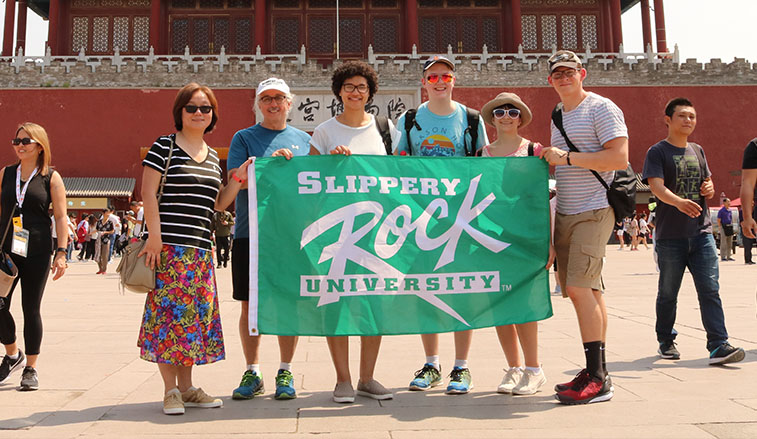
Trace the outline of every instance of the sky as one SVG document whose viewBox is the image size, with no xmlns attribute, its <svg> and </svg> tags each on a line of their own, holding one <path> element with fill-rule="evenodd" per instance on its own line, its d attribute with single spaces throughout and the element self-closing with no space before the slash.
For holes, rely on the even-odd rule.
<svg viewBox="0 0 757 439">
<path fill-rule="evenodd" d="M 757 0 L 722 0 L 715 2 L 708 0 L 664 0 L 666 31 L 669 50 L 673 51 L 674 45 L 678 44 L 682 61 L 693 57 L 704 63 L 714 58 L 719 58 L 724 62 L 731 62 L 735 57 L 744 58 L 753 63 L 757 63 L 757 38 L 754 33 L 757 10 Z M 640 6 L 640 2 L 622 16 L 624 48 L 626 52 L 643 52 Z M 47 38 L 47 22 L 29 10 L 27 29 L 27 55 L 44 55 L 44 42 Z M 0 5 L 0 38 L 4 25 L 5 5 L 3 1 Z M 650 11 L 654 41 L 654 12 Z M 654 1 L 650 0 L 649 4 L 654 5 Z"/>
</svg>

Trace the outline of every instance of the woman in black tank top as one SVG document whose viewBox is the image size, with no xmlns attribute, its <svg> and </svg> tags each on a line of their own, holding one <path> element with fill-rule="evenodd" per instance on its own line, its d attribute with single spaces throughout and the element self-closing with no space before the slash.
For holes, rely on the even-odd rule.
<svg viewBox="0 0 757 439">
<path fill-rule="evenodd" d="M 12 142 L 19 162 L 0 170 L 0 230 L 8 230 L 3 240 L 3 251 L 9 255 L 18 269 L 18 275 L 8 295 L 0 305 L 0 338 L 6 353 L 0 365 L 0 383 L 4 382 L 14 370 L 23 368 L 20 390 L 36 390 L 38 386 L 36 363 L 40 350 L 42 335 L 42 325 L 40 313 L 41 300 L 50 270 L 54 273 L 53 281 L 58 279 L 65 273 L 68 233 L 58 233 L 57 247 L 52 265 L 50 251 L 52 244 L 51 221 L 48 213 L 51 203 L 58 231 L 68 230 L 65 190 L 61 176 L 50 168 L 50 150 L 47 134 L 41 126 L 31 123 L 20 125 Z M 10 302 L 19 279 L 21 283 L 22 308 L 24 316 L 24 330 L 26 355 L 17 347 L 15 322 L 10 312 Z M 25 253 L 13 248 L 14 229 L 24 230 L 29 233 Z"/>
</svg>

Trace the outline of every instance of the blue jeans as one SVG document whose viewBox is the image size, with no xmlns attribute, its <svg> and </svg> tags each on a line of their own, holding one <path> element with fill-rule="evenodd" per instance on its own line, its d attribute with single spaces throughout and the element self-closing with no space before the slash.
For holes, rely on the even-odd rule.
<svg viewBox="0 0 757 439">
<path fill-rule="evenodd" d="M 657 341 L 662 342 L 675 339 L 676 333 L 673 327 L 676 319 L 677 299 L 685 268 L 688 267 L 694 281 L 699 301 L 701 317 L 707 336 L 707 348 L 710 352 L 727 341 L 728 337 L 719 291 L 719 271 L 717 251 L 713 234 L 701 234 L 695 238 L 673 239 L 657 239 L 656 244 L 660 272 L 656 305 L 656 325 Z"/>
</svg>

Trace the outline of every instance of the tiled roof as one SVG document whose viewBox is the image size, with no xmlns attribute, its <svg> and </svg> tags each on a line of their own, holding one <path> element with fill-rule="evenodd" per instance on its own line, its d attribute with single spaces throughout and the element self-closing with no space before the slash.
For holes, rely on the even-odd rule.
<svg viewBox="0 0 757 439">
<path fill-rule="evenodd" d="M 107 178 L 85 177 L 64 177 L 63 179 L 67 197 L 129 197 L 133 194 L 136 181 L 134 178 Z"/>
<path fill-rule="evenodd" d="M 640 173 L 636 173 L 636 191 L 639 192 L 651 192 L 651 190 L 649 186 L 643 183 L 642 182 L 642 178 Z"/>
</svg>

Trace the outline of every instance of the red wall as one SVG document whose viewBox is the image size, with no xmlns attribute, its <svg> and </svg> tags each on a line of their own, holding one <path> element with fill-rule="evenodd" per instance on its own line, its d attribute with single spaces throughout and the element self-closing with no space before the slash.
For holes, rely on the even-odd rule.
<svg viewBox="0 0 757 439">
<path fill-rule="evenodd" d="M 176 90 L 170 89 L 20 89 L 16 90 L 0 90 L 0 139 L 6 136 L 8 148 L 0 148 L 0 164 L 11 164 L 15 158 L 9 142 L 20 122 L 33 121 L 45 127 L 51 139 L 53 163 L 63 176 L 116 177 L 133 177 L 137 179 L 137 199 L 141 174 L 140 147 L 149 146 L 159 135 L 174 132 L 171 109 Z M 738 198 L 742 152 L 748 141 L 757 136 L 757 129 L 753 125 L 757 118 L 757 85 L 677 87 L 595 87 L 590 90 L 612 99 L 624 112 L 630 135 L 630 159 L 634 169 L 640 173 L 647 148 L 667 135 L 663 120 L 664 105 L 669 99 L 679 96 L 688 97 L 697 108 L 699 122 L 691 140 L 704 146 L 712 171 L 717 194 L 724 192 L 731 198 Z M 214 132 L 205 137 L 209 145 L 219 147 L 227 146 L 236 131 L 253 123 L 254 92 L 250 89 L 219 89 L 215 91 L 219 103 L 219 122 Z M 534 121 L 522 131 L 525 137 L 549 144 L 549 118 L 551 110 L 558 100 L 556 93 L 549 87 L 512 89 L 529 105 L 534 115 Z M 479 108 L 505 88 L 471 88 L 457 87 L 454 98 L 474 108 Z M 492 141 L 494 133 L 491 128 L 489 132 Z"/>
</svg>

